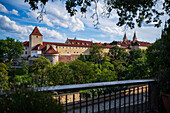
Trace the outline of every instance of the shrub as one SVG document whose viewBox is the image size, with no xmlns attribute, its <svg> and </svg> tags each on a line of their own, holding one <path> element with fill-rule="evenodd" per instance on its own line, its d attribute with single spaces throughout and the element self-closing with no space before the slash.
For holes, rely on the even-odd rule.
<svg viewBox="0 0 170 113">
<path fill-rule="evenodd" d="M 0 111 L 2 113 L 62 113 L 63 111 L 63 107 L 59 104 L 57 104 L 57 100 L 53 99 L 52 94 L 40 92 L 30 91 L 16 91 L 15 93 L 11 94 L 1 95 L 0 98 L 0 106 L 1 104 Z"/>
</svg>

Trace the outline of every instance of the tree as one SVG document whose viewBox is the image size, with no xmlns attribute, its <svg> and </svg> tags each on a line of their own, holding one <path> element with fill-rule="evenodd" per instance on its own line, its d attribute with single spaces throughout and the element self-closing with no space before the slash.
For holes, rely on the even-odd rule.
<svg viewBox="0 0 170 113">
<path fill-rule="evenodd" d="M 129 51 L 129 60 L 128 58 L 130 65 L 132 62 L 133 61 L 136 59 L 144 57 L 146 53 L 145 50 L 137 49 L 138 50 L 133 50 Z"/>
<path fill-rule="evenodd" d="M 70 66 L 73 71 L 73 74 L 76 81 L 76 83 L 87 83 L 91 82 L 90 79 L 91 81 L 91 76 L 90 76 L 93 70 L 92 69 L 90 65 L 86 65 L 88 64 L 82 61 L 77 59 L 78 60 L 76 60 L 72 62 L 71 62 Z"/>
<path fill-rule="evenodd" d="M 51 70 L 48 71 L 49 75 L 49 81 L 52 82 L 53 85 L 67 85 L 75 83 L 75 81 L 72 73 L 72 69 L 70 69 L 69 65 L 63 62 L 60 63 L 55 65 L 54 65 Z"/>
<path fill-rule="evenodd" d="M 135 24 L 136 23 L 140 28 L 141 26 L 141 24 L 145 22 L 147 24 L 152 22 L 156 22 L 155 27 L 159 27 L 161 25 L 162 21 L 160 20 L 160 16 L 166 14 L 168 14 L 170 17 L 170 10 L 169 8 L 170 4 L 169 0 L 164 0 L 163 4 L 161 4 L 163 8 L 162 7 L 163 11 L 159 11 L 161 10 L 157 9 L 157 5 L 161 5 L 160 4 L 159 0 L 116 0 L 103 0 L 104 4 L 103 13 L 104 14 L 109 18 L 113 10 L 116 11 L 119 17 L 119 21 L 117 24 L 118 26 L 122 26 L 124 25 L 130 27 L 131 29 L 134 28 Z M 93 2 L 95 5 L 95 13 L 91 16 L 94 18 L 95 16 L 97 21 L 96 24 L 98 24 L 99 23 L 98 18 L 97 8 L 97 4 L 99 0 L 66 0 L 65 5 L 66 3 L 66 9 L 71 16 L 74 16 L 77 12 L 79 8 L 82 13 L 86 13 L 88 8 L 92 6 Z M 34 10 L 39 8 L 38 5 L 39 1 L 37 0 L 25 0 L 25 2 L 29 2 L 31 9 Z M 48 1 L 49 0 L 41 0 L 40 3 L 41 3 L 41 7 L 42 9 L 40 13 L 40 17 L 42 17 L 44 12 L 44 4 L 45 6 Z"/>
<path fill-rule="evenodd" d="M 7 70 L 8 72 L 8 68 L 4 63 L 0 63 L 0 89 L 4 90 L 9 89 L 9 83 L 8 78 L 9 80 L 8 74 Z"/>
<path fill-rule="evenodd" d="M 102 65 L 102 69 L 101 76 L 103 77 L 99 78 L 103 81 L 116 81 L 117 80 L 117 76 L 114 68 L 114 65 L 109 62 L 104 62 Z"/>
<path fill-rule="evenodd" d="M 47 78 L 48 74 L 47 72 L 48 70 L 51 66 L 51 62 L 47 59 L 44 57 L 42 56 L 38 58 L 33 61 L 33 62 L 30 66 L 30 71 L 32 74 L 34 81 L 35 79 L 35 84 L 39 86 L 49 85 L 48 84 L 48 76 Z"/>
<path fill-rule="evenodd" d="M 89 61 L 99 64 L 101 64 L 102 61 L 104 56 L 103 51 L 103 47 L 96 44 L 93 44 L 89 51 L 90 51 L 90 56 Z"/>
<path fill-rule="evenodd" d="M 117 46 L 113 46 L 109 51 L 108 56 L 110 57 L 110 61 L 118 60 L 125 61 L 127 60 L 128 54 L 125 49 L 121 48 Z"/>
<path fill-rule="evenodd" d="M 166 23 L 165 28 L 162 32 L 162 36 L 161 39 L 157 40 L 153 45 L 148 48 L 146 52 L 147 60 L 149 67 L 151 70 L 151 76 L 155 76 L 156 74 L 157 73 L 162 70 L 168 68 L 170 68 L 170 50 L 169 52 L 170 48 L 170 20 Z"/>
<path fill-rule="evenodd" d="M 128 61 L 128 53 L 125 51 L 126 50 L 117 46 L 113 46 L 109 51 L 108 56 L 110 57 L 110 61 L 113 65 L 114 63 L 115 70 L 118 76 L 118 80 L 119 80 L 123 79 L 121 78 L 125 76 L 125 72 L 128 64 L 127 59 Z"/>
<path fill-rule="evenodd" d="M 0 58 L 2 62 L 4 60 L 2 59 L 7 59 L 7 61 L 12 61 L 10 60 L 16 59 L 22 56 L 20 55 L 23 53 L 24 47 L 22 43 L 23 42 L 20 42 L 17 40 L 7 37 L 6 40 L 1 39 L 0 42 L 0 52 L 1 50 Z"/>
<path fill-rule="evenodd" d="M 129 65 L 127 69 L 126 78 L 127 79 L 145 79 L 150 78 L 149 74 L 150 70 L 149 69 L 146 61 L 146 57 L 142 57 L 144 58 L 138 58 L 131 62 L 133 63 Z"/>
</svg>

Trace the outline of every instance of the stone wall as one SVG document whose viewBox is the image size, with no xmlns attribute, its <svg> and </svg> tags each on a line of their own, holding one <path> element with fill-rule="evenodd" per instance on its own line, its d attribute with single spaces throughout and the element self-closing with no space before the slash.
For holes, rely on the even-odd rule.
<svg viewBox="0 0 170 113">
<path fill-rule="evenodd" d="M 81 55 L 73 55 L 70 54 L 66 55 L 60 55 L 59 58 L 59 63 L 62 62 L 70 63 L 70 62 L 75 60 Z"/>
</svg>

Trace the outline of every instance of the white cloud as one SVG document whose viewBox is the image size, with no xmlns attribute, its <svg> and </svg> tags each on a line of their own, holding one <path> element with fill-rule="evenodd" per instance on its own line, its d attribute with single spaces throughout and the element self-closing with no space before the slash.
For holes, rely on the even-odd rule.
<svg viewBox="0 0 170 113">
<path fill-rule="evenodd" d="M 33 20 L 38 22 L 40 20 L 37 20 L 37 18 L 39 15 L 37 10 L 35 11 L 29 10 L 29 12 L 27 12 L 27 14 L 29 17 L 29 19 Z M 51 27 L 53 27 L 53 25 L 49 19 L 48 19 L 47 15 L 43 15 L 43 19 L 42 23 L 46 24 Z"/>
<path fill-rule="evenodd" d="M 0 6 L 0 12 L 8 13 L 8 11 L 5 6 L 4 7 L 1 3 Z"/>
<path fill-rule="evenodd" d="M 4 5 L 0 4 L 0 12 L 12 14 L 19 16 L 18 11 L 14 9 L 12 11 L 8 11 Z"/>
<path fill-rule="evenodd" d="M 40 32 L 43 34 L 44 38 L 44 39 L 49 40 L 55 41 L 56 42 L 58 40 L 65 40 L 66 38 L 65 34 L 63 35 L 62 35 L 58 32 L 54 30 L 50 30 L 44 27 L 39 27 Z"/>
<path fill-rule="evenodd" d="M 11 11 L 9 11 L 10 13 L 15 15 L 19 16 L 18 11 L 14 9 Z"/>
<path fill-rule="evenodd" d="M 74 32 L 84 30 L 84 24 L 79 18 L 75 17 L 76 16 L 70 17 L 70 16 L 65 9 L 64 3 L 62 1 L 58 1 L 52 2 L 49 1 L 46 5 L 45 7 L 47 15 L 43 15 L 43 19 L 42 23 L 43 23 L 51 27 L 56 27 L 60 26 L 64 28 L 68 28 L 70 31 Z M 29 19 L 33 20 L 37 20 L 37 18 L 39 14 L 36 13 L 40 11 L 38 10 L 34 11 L 30 10 L 27 14 L 29 18 Z"/>
<path fill-rule="evenodd" d="M 11 19 L 6 16 L 0 15 L 0 29 L 6 32 L 6 34 L 12 33 L 13 36 L 18 38 L 22 40 L 20 41 L 27 40 L 28 40 L 28 38 L 34 28 L 34 26 L 30 25 L 23 25 L 25 26 L 18 25 L 15 21 L 9 20 Z M 50 30 L 44 27 L 38 27 L 46 40 L 51 39 L 49 40 L 56 39 L 52 41 L 58 41 L 58 40 L 60 41 L 66 39 L 66 35 L 65 34 L 61 34 L 58 32 L 54 30 Z"/>
</svg>

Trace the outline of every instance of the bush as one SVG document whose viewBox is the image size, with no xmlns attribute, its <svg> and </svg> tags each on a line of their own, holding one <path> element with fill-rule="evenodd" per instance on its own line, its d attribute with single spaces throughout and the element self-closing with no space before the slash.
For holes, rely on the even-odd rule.
<svg viewBox="0 0 170 113">
<path fill-rule="evenodd" d="M 63 107 L 59 104 L 57 104 L 57 100 L 53 99 L 52 94 L 40 92 L 30 91 L 18 91 L 12 94 L 1 95 L 0 98 L 0 106 L 1 104 L 0 111 L 2 113 L 62 113 L 63 111 Z"/>
</svg>

